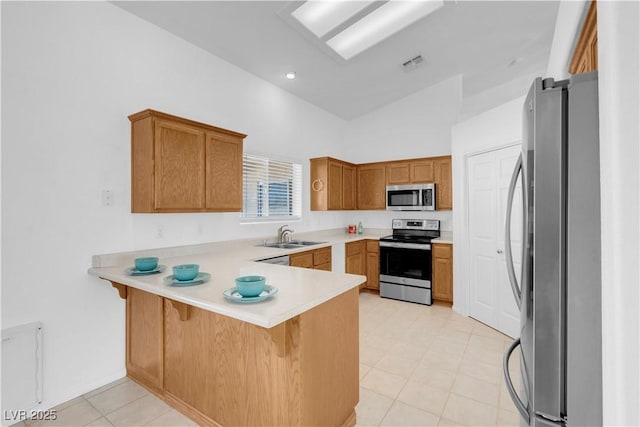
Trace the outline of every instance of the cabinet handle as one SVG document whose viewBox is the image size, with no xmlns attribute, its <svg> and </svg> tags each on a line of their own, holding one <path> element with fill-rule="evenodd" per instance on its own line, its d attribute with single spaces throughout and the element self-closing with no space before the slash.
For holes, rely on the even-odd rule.
<svg viewBox="0 0 640 427">
<path fill-rule="evenodd" d="M 318 192 L 323 190 L 324 189 L 324 185 L 323 181 L 319 179 L 315 179 L 312 184 L 312 187 L 313 191 Z M 319 184 L 319 186 L 316 185 Z"/>
<path fill-rule="evenodd" d="M 498 249 L 497 252 L 498 254 L 502 254 L 503 252 L 503 250 Z"/>
</svg>

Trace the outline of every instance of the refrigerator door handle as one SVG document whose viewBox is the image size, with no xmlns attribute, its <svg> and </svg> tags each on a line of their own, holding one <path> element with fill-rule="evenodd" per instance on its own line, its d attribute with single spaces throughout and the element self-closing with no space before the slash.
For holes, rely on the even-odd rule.
<svg viewBox="0 0 640 427">
<path fill-rule="evenodd" d="M 505 259 L 510 285 L 519 310 L 521 309 L 521 290 L 518 284 L 514 268 L 511 244 L 511 232 L 510 228 L 511 223 L 512 207 L 516 185 L 518 177 L 522 171 L 522 154 L 520 154 L 517 160 L 510 182 L 508 191 L 507 208 L 505 220 Z"/>
<path fill-rule="evenodd" d="M 526 405 L 522 401 L 518 395 L 515 389 L 511 380 L 509 369 L 509 361 L 510 357 L 513 352 L 520 344 L 520 337 L 512 343 L 505 353 L 503 359 L 503 374 L 505 379 L 505 383 L 512 400 L 523 419 L 526 421 L 526 425 L 530 425 L 530 416 Z"/>
</svg>

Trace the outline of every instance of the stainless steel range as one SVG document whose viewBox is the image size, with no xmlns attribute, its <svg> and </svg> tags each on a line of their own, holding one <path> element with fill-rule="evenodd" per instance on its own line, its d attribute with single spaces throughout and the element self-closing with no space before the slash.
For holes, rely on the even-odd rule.
<svg viewBox="0 0 640 427">
<path fill-rule="evenodd" d="M 429 305 L 432 305 L 432 288 L 431 284 L 432 270 L 431 239 L 440 237 L 440 225 L 438 220 L 410 219 L 393 219 L 392 224 L 393 234 L 380 239 L 380 297 L 395 299 Z"/>
</svg>

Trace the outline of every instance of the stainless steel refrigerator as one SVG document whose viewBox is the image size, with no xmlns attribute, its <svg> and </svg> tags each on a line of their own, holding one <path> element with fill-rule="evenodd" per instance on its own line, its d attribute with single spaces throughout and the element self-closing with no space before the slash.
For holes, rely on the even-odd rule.
<svg viewBox="0 0 640 427">
<path fill-rule="evenodd" d="M 598 92 L 596 72 L 573 76 L 569 80 L 535 79 L 525 101 L 522 152 L 512 176 L 505 229 L 507 268 L 512 289 L 521 312 L 520 335 L 505 353 L 503 366 L 507 387 L 521 416 L 521 425 L 540 426 L 558 425 L 575 426 L 602 425 L 602 374 L 600 200 Z M 510 229 L 511 207 L 515 190 L 523 193 L 523 242 L 521 275 L 518 279 L 514 270 L 510 234 L 521 231 Z M 518 394 L 509 375 L 509 356 L 520 345 L 520 361 L 521 386 Z M 518 182 L 522 183 L 521 190 L 516 188 Z"/>
</svg>

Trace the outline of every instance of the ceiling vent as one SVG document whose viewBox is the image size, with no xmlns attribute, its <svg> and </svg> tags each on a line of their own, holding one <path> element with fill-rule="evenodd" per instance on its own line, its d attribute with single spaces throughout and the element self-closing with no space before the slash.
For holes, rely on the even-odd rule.
<svg viewBox="0 0 640 427">
<path fill-rule="evenodd" d="M 421 65 L 424 61 L 423 57 L 420 55 L 418 55 L 402 63 L 402 67 L 406 72 L 414 70 Z"/>
</svg>

